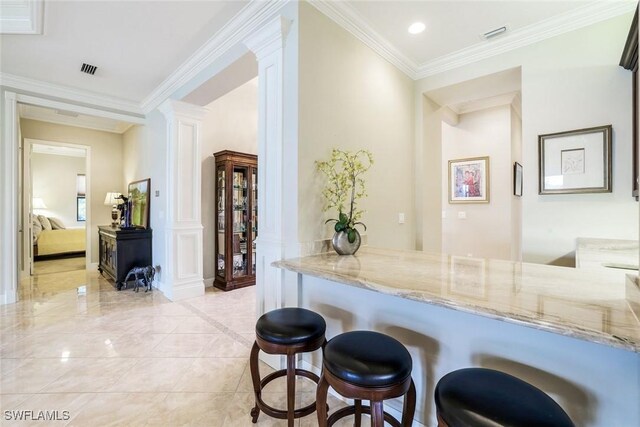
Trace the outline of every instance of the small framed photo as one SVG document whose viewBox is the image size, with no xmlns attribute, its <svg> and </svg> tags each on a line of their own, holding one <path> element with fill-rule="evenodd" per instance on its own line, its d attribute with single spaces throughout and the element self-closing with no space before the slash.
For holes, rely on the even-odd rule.
<svg viewBox="0 0 640 427">
<path fill-rule="evenodd" d="M 590 193 L 612 192 L 612 125 L 603 126 L 544 135 L 539 135 L 539 194 L 543 195 L 552 194 Z"/>
<path fill-rule="evenodd" d="M 490 181 L 489 176 L 489 157 L 478 157 L 474 158 L 449 160 L 449 203 L 489 203 L 489 198 Z"/>
<path fill-rule="evenodd" d="M 523 170 L 522 165 L 515 161 L 514 166 L 514 187 L 513 194 L 516 196 L 521 197 L 523 193 Z"/>
</svg>

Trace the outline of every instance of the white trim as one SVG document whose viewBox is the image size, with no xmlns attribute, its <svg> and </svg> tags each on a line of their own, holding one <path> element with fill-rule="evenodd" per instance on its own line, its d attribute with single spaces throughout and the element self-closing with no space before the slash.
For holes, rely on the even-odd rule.
<svg viewBox="0 0 640 427">
<path fill-rule="evenodd" d="M 99 263 L 87 263 L 87 265 L 86 267 L 88 271 L 97 271 L 98 269 Z"/>
<path fill-rule="evenodd" d="M 463 102 L 456 104 L 446 106 L 451 109 L 456 115 L 466 114 L 477 111 L 494 107 L 505 105 L 513 104 L 516 100 L 520 92 L 512 92 L 508 93 L 480 99 Z"/>
<path fill-rule="evenodd" d="M 0 2 L 0 34 L 22 34 L 29 35 L 42 34 L 43 30 L 43 20 L 44 0 L 24 0 L 18 4 L 15 2 Z M 9 8 L 15 9 L 23 9 L 23 13 L 21 16 L 13 13 L 7 13 Z"/>
<path fill-rule="evenodd" d="M 129 122 L 130 123 L 143 125 L 146 124 L 146 118 L 141 116 L 125 114 L 88 107 L 67 103 L 69 102 L 51 100 L 34 96 L 19 94 L 19 102 L 23 104 L 27 104 L 56 109 L 63 110 L 85 115 L 88 115 Z"/>
<path fill-rule="evenodd" d="M 402 53 L 369 25 L 354 8 L 346 2 L 325 0 L 310 0 L 309 3 L 318 10 L 354 36 L 362 42 L 411 78 L 415 80 L 418 66 L 415 62 Z"/>
<path fill-rule="evenodd" d="M 213 283 L 214 285 L 215 278 L 208 278 L 203 280 L 205 288 L 212 287 L 213 287 Z"/>
<path fill-rule="evenodd" d="M 146 114 L 154 109 L 181 87 L 190 81 L 199 73 L 212 64 L 226 53 L 230 48 L 239 43 L 252 34 L 291 0 L 272 0 L 268 1 L 252 0 L 221 29 L 193 54 L 142 101 L 141 106 L 142 111 Z"/>
<path fill-rule="evenodd" d="M 0 73 L 0 85 L 23 91 L 33 92 L 39 95 L 54 97 L 76 102 L 108 108 L 139 116 L 143 114 L 141 108 L 136 102 L 100 94 L 89 91 L 18 76 L 5 73 Z"/>
</svg>

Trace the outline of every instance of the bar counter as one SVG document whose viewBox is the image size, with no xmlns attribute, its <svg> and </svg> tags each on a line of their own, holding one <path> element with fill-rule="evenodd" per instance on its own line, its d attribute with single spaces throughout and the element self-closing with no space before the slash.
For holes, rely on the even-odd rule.
<svg viewBox="0 0 640 427">
<path fill-rule="evenodd" d="M 339 256 L 335 252 L 276 262 L 274 266 L 300 273 L 378 292 L 527 326 L 625 349 L 640 353 L 640 288 L 619 270 L 596 272 L 570 268 L 496 260 L 461 257 L 413 251 L 401 251 L 366 247 L 354 256 Z"/>
<path fill-rule="evenodd" d="M 447 373 L 463 367 L 480 366 L 501 370 L 521 378 L 544 390 L 566 410 L 577 426 L 639 426 L 640 422 L 640 293 L 636 278 L 618 269 L 595 271 L 506 261 L 460 257 L 414 251 L 404 251 L 364 247 L 354 256 L 340 256 L 332 252 L 275 262 L 272 266 L 297 273 L 297 304 L 320 313 L 327 320 L 327 338 L 349 330 L 374 330 L 394 336 L 406 345 L 414 360 L 413 375 L 418 394 L 415 425 L 436 426 L 433 392 L 438 379 Z M 322 363 L 319 353 L 302 357 L 308 368 L 319 371 Z M 394 414 L 401 407 L 399 402 L 391 401 L 384 407 Z"/>
</svg>

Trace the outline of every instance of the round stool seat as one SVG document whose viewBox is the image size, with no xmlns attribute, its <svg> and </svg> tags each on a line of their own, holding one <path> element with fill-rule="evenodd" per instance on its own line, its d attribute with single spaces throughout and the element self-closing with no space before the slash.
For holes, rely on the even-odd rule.
<svg viewBox="0 0 640 427">
<path fill-rule="evenodd" d="M 381 387 L 402 382 L 410 377 L 412 369 L 412 359 L 406 348 L 398 341 L 386 335 L 369 331 L 354 331 L 341 334 L 330 340 L 324 348 L 324 365 L 330 373 L 342 380 L 356 385 L 368 387 Z"/>
<path fill-rule="evenodd" d="M 438 411 L 443 420 L 450 426 L 494 427 L 495 425 L 525 427 L 573 427 L 574 425 L 568 416 L 558 404 L 541 390 L 511 375 L 498 371 L 482 368 L 468 368 L 454 371 L 444 376 L 438 383 L 435 390 L 435 400 Z"/>
<path fill-rule="evenodd" d="M 256 323 L 256 333 L 258 337 L 273 344 L 284 345 L 293 345 L 313 341 L 319 339 L 324 335 L 326 328 L 326 324 L 323 318 L 315 312 L 301 308 L 283 308 L 268 312 L 261 316 Z"/>
</svg>

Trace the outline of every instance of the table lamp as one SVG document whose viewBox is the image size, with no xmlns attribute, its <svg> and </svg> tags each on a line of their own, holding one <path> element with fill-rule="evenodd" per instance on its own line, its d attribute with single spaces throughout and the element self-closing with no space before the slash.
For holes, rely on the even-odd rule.
<svg viewBox="0 0 640 427">
<path fill-rule="evenodd" d="M 117 220 L 119 211 L 117 205 L 122 202 L 119 198 L 122 193 L 116 192 L 107 192 L 104 202 L 105 205 L 112 205 L 111 218 L 112 216 L 112 227 L 115 228 L 118 224 Z"/>
</svg>

